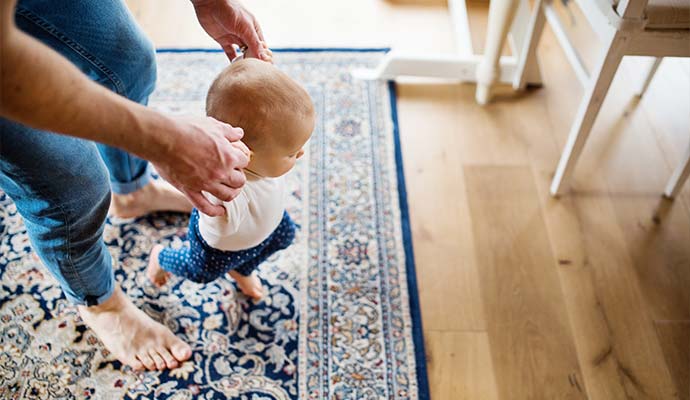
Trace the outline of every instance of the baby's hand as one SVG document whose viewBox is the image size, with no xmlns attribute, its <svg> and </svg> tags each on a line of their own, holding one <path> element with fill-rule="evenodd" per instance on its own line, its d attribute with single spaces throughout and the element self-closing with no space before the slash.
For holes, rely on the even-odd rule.
<svg viewBox="0 0 690 400">
<path fill-rule="evenodd" d="M 244 54 L 244 58 L 258 58 L 268 62 L 273 63 L 272 53 L 265 41 L 261 41 L 262 57 L 258 57 L 258 55 L 254 53 L 251 49 L 247 49 Z"/>
</svg>

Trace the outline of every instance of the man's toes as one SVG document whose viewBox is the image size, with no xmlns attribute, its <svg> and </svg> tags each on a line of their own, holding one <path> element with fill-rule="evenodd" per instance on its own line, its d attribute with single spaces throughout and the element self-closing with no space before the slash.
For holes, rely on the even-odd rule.
<svg viewBox="0 0 690 400">
<path fill-rule="evenodd" d="M 147 354 L 138 354 L 137 357 L 140 362 L 144 365 L 147 370 L 151 371 L 156 370 L 156 366 L 155 363 L 151 357 Z"/>
<path fill-rule="evenodd" d="M 185 361 L 191 357 L 191 350 L 190 346 L 183 342 L 180 341 L 169 347 L 173 356 L 177 361 L 181 362 Z"/>
<path fill-rule="evenodd" d="M 179 364 L 178 362 L 167 349 L 163 348 L 159 348 L 157 351 L 159 355 L 163 358 L 168 369 L 176 369 Z"/>
<path fill-rule="evenodd" d="M 151 350 L 149 354 L 150 356 L 154 361 L 157 370 L 163 370 L 166 368 L 166 364 L 163 358 L 159 355 L 157 351 L 153 350 Z"/>
<path fill-rule="evenodd" d="M 141 362 L 136 359 L 132 359 L 125 364 L 129 365 L 134 371 L 140 371 L 144 370 L 145 367 L 144 366 Z"/>
</svg>

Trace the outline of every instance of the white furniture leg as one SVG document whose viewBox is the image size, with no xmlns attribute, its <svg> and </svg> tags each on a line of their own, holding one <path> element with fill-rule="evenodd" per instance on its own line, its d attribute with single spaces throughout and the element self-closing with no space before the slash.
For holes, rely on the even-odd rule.
<svg viewBox="0 0 690 400">
<path fill-rule="evenodd" d="M 519 52 L 519 56 L 517 69 L 513 83 L 514 90 L 520 90 L 524 89 L 528 82 L 541 81 L 541 78 L 537 60 L 536 52 L 545 23 L 545 18 L 542 6 L 542 0 L 536 0 L 533 5 L 533 10 L 529 18 L 525 34 L 526 38 L 522 44 L 522 48 Z M 525 12 L 524 9 L 528 6 L 522 1 L 518 7 L 518 13 Z M 519 21 L 516 18 L 514 25 Z"/>
<path fill-rule="evenodd" d="M 483 58 L 478 67 L 476 79 L 477 80 L 476 101 L 482 105 L 487 104 L 491 96 L 491 89 L 500 74 L 499 65 L 500 54 L 503 47 L 517 8 L 519 0 L 493 0 L 490 3 L 486 41 Z"/>
<path fill-rule="evenodd" d="M 499 82 L 512 85 L 514 89 L 519 90 L 530 84 L 541 86 L 542 82 L 536 58 L 535 49 L 543 28 L 543 16 L 538 6 L 530 14 L 528 0 L 492 0 L 490 4 L 487 40 L 487 55 L 475 54 L 472 47 L 467 10 L 465 0 L 447 0 L 455 37 L 456 53 L 444 55 L 426 54 L 421 51 L 404 53 L 396 50 L 389 52 L 376 68 L 354 69 L 351 72 L 354 78 L 367 80 L 388 79 L 396 79 L 400 77 L 420 77 L 465 82 L 479 82 L 476 97 L 482 105 L 489 101 L 491 84 Z M 511 38 L 511 47 L 514 55 L 501 57 L 500 53 L 508 34 Z"/>
<path fill-rule="evenodd" d="M 644 93 L 647 89 L 657 70 L 663 58 L 661 57 L 656 57 L 652 63 L 647 71 L 644 79 L 639 87 L 637 91 L 637 96 L 642 97 Z"/>
<path fill-rule="evenodd" d="M 675 198 L 678 194 L 683 184 L 687 179 L 690 174 L 690 145 L 688 148 L 680 165 L 676 169 L 666 187 L 664 194 L 667 198 Z"/>
<path fill-rule="evenodd" d="M 585 90 L 585 94 L 577 113 L 551 185 L 551 194 L 555 196 L 562 194 L 564 186 L 567 184 L 588 137 L 612 81 L 623 56 L 623 51 L 626 38 L 617 33 L 605 45 L 605 50 L 600 58 L 599 64 Z"/>
</svg>

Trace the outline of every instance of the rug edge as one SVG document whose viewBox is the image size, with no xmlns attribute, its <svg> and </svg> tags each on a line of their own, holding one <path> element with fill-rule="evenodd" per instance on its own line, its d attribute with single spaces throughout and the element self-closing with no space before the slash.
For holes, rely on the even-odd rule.
<svg viewBox="0 0 690 400">
<path fill-rule="evenodd" d="M 412 322 L 412 333 L 415 350 L 416 370 L 419 400 L 430 400 L 430 394 L 428 380 L 428 374 L 426 366 L 426 355 L 423 331 L 419 293 L 417 285 L 416 268 L 413 247 L 405 178 L 397 108 L 397 93 L 395 81 L 390 80 L 388 84 L 390 100 L 390 106 L 393 129 L 396 167 L 397 171 L 399 205 L 400 209 L 401 225 L 406 263 L 406 272 L 410 311 Z"/>
</svg>

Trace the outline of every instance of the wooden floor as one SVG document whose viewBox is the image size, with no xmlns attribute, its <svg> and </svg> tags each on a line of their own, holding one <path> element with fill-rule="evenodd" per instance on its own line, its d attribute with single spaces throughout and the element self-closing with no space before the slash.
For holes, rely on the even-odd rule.
<svg viewBox="0 0 690 400">
<path fill-rule="evenodd" d="M 475 105 L 473 84 L 399 83 L 399 113 L 432 396 L 436 400 L 481 399 L 690 399 L 690 183 L 674 203 L 659 196 L 690 139 L 690 62 L 676 59 L 665 60 L 644 99 L 635 98 L 632 83 L 641 78 L 641 60 L 626 59 L 614 82 L 576 172 L 572 193 L 556 201 L 548 195 L 549 183 L 583 91 L 548 27 L 538 52 L 545 86 L 517 95 L 505 90 L 498 101 L 484 108 Z M 453 50 L 446 4 L 430 1 L 353 0 L 340 2 L 312 0 L 254 0 L 245 2 L 258 16 L 271 46 L 392 46 L 399 49 L 424 49 L 429 54 Z M 188 2 L 129 0 L 132 10 L 158 47 L 213 46 L 198 26 Z M 599 44 L 576 9 L 572 29 L 588 62 L 592 61 Z M 486 4 L 477 3 L 470 10 L 477 48 L 486 22 Z"/>
</svg>

